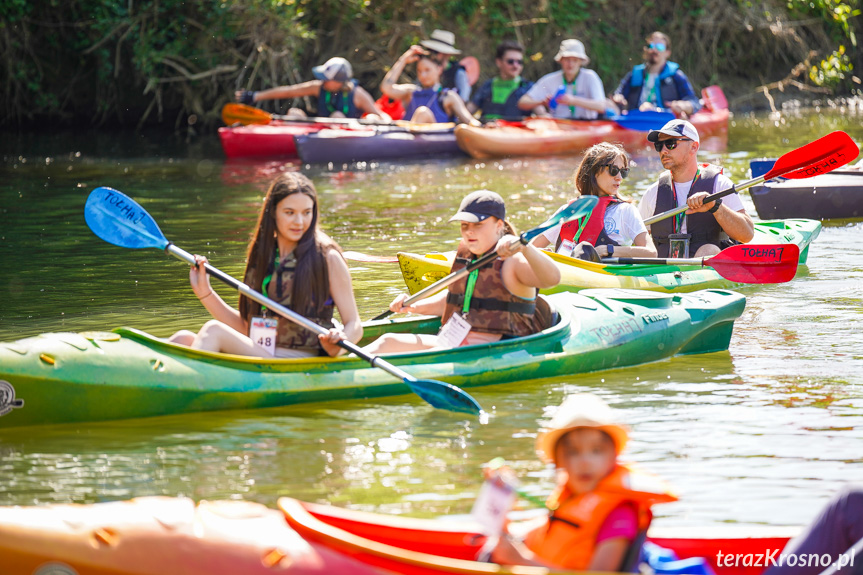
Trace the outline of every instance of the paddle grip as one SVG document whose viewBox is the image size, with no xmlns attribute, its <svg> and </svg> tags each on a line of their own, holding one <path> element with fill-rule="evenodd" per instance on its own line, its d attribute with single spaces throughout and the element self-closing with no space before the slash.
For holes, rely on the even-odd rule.
<svg viewBox="0 0 863 575">
<path fill-rule="evenodd" d="M 740 184 L 709 195 L 703 201 L 704 204 L 709 203 L 726 196 L 749 188 L 760 183 L 764 182 L 764 177 L 760 176 L 746 181 Z M 649 225 L 686 211 L 689 206 L 682 206 L 677 208 L 658 214 L 644 220 L 644 225 Z"/>
</svg>

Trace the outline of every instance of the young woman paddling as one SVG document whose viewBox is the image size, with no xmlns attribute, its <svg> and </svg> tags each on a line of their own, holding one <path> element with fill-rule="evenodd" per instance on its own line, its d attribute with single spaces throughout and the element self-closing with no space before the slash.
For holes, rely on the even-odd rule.
<svg viewBox="0 0 863 575">
<path fill-rule="evenodd" d="M 478 126 L 482 125 L 468 111 L 464 102 L 455 90 L 442 89 L 441 82 L 444 67 L 420 46 L 411 46 L 397 61 L 383 79 L 380 90 L 391 98 L 402 101 L 405 108 L 404 118 L 417 123 L 441 123 L 450 122 L 456 119 L 460 122 Z M 419 84 L 395 84 L 409 63 L 416 63 L 416 73 Z"/>
<path fill-rule="evenodd" d="M 615 144 L 601 143 L 593 146 L 587 151 L 575 174 L 575 187 L 580 194 L 599 196 L 599 202 L 589 217 L 554 227 L 535 239 L 532 244 L 541 248 L 554 244 L 556 253 L 598 261 L 599 257 L 656 257 L 656 250 L 637 208 L 622 197 L 619 192 L 621 182 L 629 173 L 629 157 L 623 148 Z"/>
<path fill-rule="evenodd" d="M 250 287 L 328 329 L 328 335 L 317 335 L 280 316 L 266 310 L 259 304 L 241 294 L 239 300 L 239 311 L 226 304 L 212 289 L 204 265 L 192 266 L 189 279 L 195 294 L 215 319 L 207 322 L 197 334 L 182 330 L 169 339 L 198 349 L 262 357 L 300 357 L 320 355 L 338 356 L 345 351 L 336 344 L 343 338 L 356 343 L 363 335 L 348 268 L 336 243 L 319 229 L 317 193 L 311 181 L 301 174 L 288 173 L 277 177 L 268 190 L 247 253 L 247 263 L 244 282 Z M 332 318 L 335 306 L 345 327 L 337 327 Z M 199 263 L 207 262 L 205 257 L 195 256 Z"/>
<path fill-rule="evenodd" d="M 441 316 L 443 328 L 437 335 L 423 334 L 386 334 L 365 348 L 370 353 L 387 353 L 437 348 L 448 348 L 496 341 L 502 338 L 528 335 L 543 329 L 543 310 L 537 307 L 548 305 L 537 299 L 538 288 L 554 287 L 560 280 L 560 272 L 550 258 L 532 246 L 520 246 L 511 251 L 508 246 L 516 239 L 513 229 L 505 220 L 505 207 L 502 198 L 496 193 L 484 190 L 470 193 L 462 202 L 458 212 L 449 220 L 461 222 L 461 239 L 452 271 L 458 271 L 489 252 L 496 251 L 501 257 L 453 284 L 448 289 L 407 307 L 403 305 L 407 295 L 399 295 L 389 306 L 396 314 L 409 312 Z"/>
</svg>

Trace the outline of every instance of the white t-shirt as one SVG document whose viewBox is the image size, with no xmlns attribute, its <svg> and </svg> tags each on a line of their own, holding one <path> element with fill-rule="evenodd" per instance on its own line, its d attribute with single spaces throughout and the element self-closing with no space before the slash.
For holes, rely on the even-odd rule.
<svg viewBox="0 0 863 575">
<path fill-rule="evenodd" d="M 622 246 L 631 246 L 638 235 L 647 231 L 638 209 L 632 204 L 625 202 L 607 205 L 604 221 L 605 232 L 611 240 Z M 544 236 L 553 247 L 558 240 L 563 224 L 560 224 L 544 232 Z M 562 245 L 559 253 L 564 253 L 565 249 Z"/>
<path fill-rule="evenodd" d="M 643 197 L 638 208 L 643 219 L 647 219 L 655 215 L 656 203 L 658 187 L 658 180 L 648 188 Z M 676 190 L 678 207 L 686 206 L 689 192 L 693 181 L 688 181 L 684 183 L 674 182 Z M 745 209 L 737 193 L 736 192 L 722 198 L 723 204 L 733 211 L 738 212 Z M 713 193 L 725 190 L 733 186 L 733 182 L 724 174 L 720 174 L 715 178 L 714 183 Z M 684 218 L 682 228 L 679 233 L 687 233 L 687 218 Z"/>
<path fill-rule="evenodd" d="M 535 101 L 543 101 L 546 97 L 557 95 L 559 91 L 565 87 L 565 93 L 605 103 L 605 93 L 601 79 L 595 71 L 581 67 L 575 81 L 574 92 L 572 83 L 564 87 L 563 71 L 552 72 L 542 77 L 531 87 L 525 96 Z M 575 106 L 575 115 L 572 115 L 571 106 L 559 104 L 551 111 L 553 117 L 565 119 L 596 119 L 599 114 L 595 111 Z"/>
</svg>

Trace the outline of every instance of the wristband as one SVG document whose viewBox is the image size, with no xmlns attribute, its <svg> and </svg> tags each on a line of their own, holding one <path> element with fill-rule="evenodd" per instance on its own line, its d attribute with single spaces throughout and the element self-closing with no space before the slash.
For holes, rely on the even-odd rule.
<svg viewBox="0 0 863 575">
<path fill-rule="evenodd" d="M 254 105 L 255 103 L 254 97 L 256 93 L 255 91 L 243 91 L 240 96 L 239 102 L 246 105 Z"/>
<path fill-rule="evenodd" d="M 708 210 L 707 209 L 707 213 L 711 213 L 712 214 L 716 212 L 718 210 L 722 203 L 722 198 L 715 200 L 714 206 Z"/>
<path fill-rule="evenodd" d="M 614 250 L 614 245 L 609 244 L 608 246 L 607 244 L 607 252 L 609 257 L 613 256 Z"/>
</svg>

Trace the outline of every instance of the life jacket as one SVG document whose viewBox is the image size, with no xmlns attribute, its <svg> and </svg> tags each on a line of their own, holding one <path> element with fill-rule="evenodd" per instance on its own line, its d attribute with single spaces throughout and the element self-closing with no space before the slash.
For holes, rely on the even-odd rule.
<svg viewBox="0 0 863 575">
<path fill-rule="evenodd" d="M 356 107 L 354 103 L 354 92 L 356 85 L 352 82 L 346 82 L 342 90 L 335 92 L 329 92 L 321 87 L 318 94 L 317 105 L 317 113 L 319 117 L 329 117 L 335 112 L 342 112 L 346 118 L 359 118 L 362 114 Z"/>
<path fill-rule="evenodd" d="M 687 233 L 690 234 L 689 253 L 694 254 L 701 245 L 712 244 L 719 246 L 722 239 L 722 229 L 712 213 L 703 212 L 684 216 L 686 220 Z M 651 224 L 651 235 L 655 244 L 659 258 L 667 258 L 670 250 L 669 235 L 675 233 L 674 228 L 675 217 L 671 217 Z M 655 215 L 677 208 L 670 171 L 664 171 L 659 178 L 656 203 Z M 699 164 L 700 175 L 691 187 L 687 197 L 699 192 L 713 193 L 715 178 L 723 171 L 721 167 L 709 164 Z"/>
<path fill-rule="evenodd" d="M 614 196 L 601 196 L 592 211 L 581 232 L 580 227 L 581 221 L 577 219 L 564 223 L 557 241 L 555 250 L 559 249 L 564 240 L 568 240 L 576 244 L 583 241 L 587 241 L 594 245 L 620 245 L 611 240 L 605 231 L 605 215 L 607 208 L 610 204 L 623 203 L 620 199 Z"/>
<path fill-rule="evenodd" d="M 536 312 L 538 300 L 545 306 L 545 301 L 540 299 L 525 299 L 511 293 L 505 286 L 501 272 L 504 261 L 499 258 L 477 270 L 478 274 L 466 319 L 474 331 L 499 334 L 511 337 L 526 336 L 540 331 L 545 327 Z M 455 312 L 463 313 L 467 276 L 449 286 L 445 309 L 441 322 L 444 325 Z M 465 247 L 459 246 L 451 272 L 455 272 L 466 267 L 475 256 Z"/>
<path fill-rule="evenodd" d="M 519 120 L 529 115 L 531 111 L 525 111 L 520 109 L 517 104 L 520 98 L 529 91 L 533 83 L 519 77 L 519 82 L 509 94 L 503 102 L 494 102 L 494 86 L 499 79 L 496 77 L 487 81 L 480 89 L 479 95 L 481 99 L 474 101 L 481 110 L 483 119 L 496 119 Z"/>
<path fill-rule="evenodd" d="M 444 123 L 452 121 L 452 117 L 447 114 L 442 105 L 442 98 L 449 89 L 443 89 L 439 87 L 427 88 L 419 90 L 413 92 L 411 99 L 404 111 L 404 119 L 411 120 L 414 114 L 419 107 L 424 106 L 428 108 L 432 111 L 436 122 L 440 123 Z"/>
<path fill-rule="evenodd" d="M 596 539 L 606 519 L 619 505 L 630 504 L 636 512 L 639 532 L 647 529 L 652 518 L 651 505 L 676 501 L 677 497 L 671 493 L 663 481 L 654 476 L 635 471 L 624 465 L 618 464 L 609 475 L 602 479 L 594 490 L 581 495 L 575 495 L 565 486 L 552 494 L 547 501 L 549 512 L 547 521 L 529 532 L 524 543 L 544 561 L 556 567 L 575 570 L 586 570 L 596 549 Z"/>
<path fill-rule="evenodd" d="M 697 111 L 697 99 L 688 84 L 688 80 L 682 73 L 678 74 L 679 64 L 667 61 L 665 66 L 656 79 L 658 85 L 656 106 L 665 107 L 667 102 L 686 99 L 695 100 L 696 107 L 694 111 Z M 641 64 L 634 67 L 631 73 L 629 84 L 630 88 L 627 98 L 628 110 L 639 110 L 642 87 L 645 83 L 646 73 L 646 64 Z"/>
<path fill-rule="evenodd" d="M 456 61 L 450 60 L 448 65 L 441 75 L 441 79 L 440 81 L 443 88 L 457 89 L 456 82 L 456 76 L 459 70 L 466 70 L 463 65 Z"/>
<path fill-rule="evenodd" d="M 304 328 L 292 321 L 279 315 L 275 315 L 278 321 L 276 346 L 281 347 L 306 351 L 320 355 L 326 355 L 317 334 Z M 293 290 L 293 284 L 296 267 L 296 258 L 292 251 L 274 270 L 269 281 L 266 285 L 266 295 L 271 299 L 290 309 Z M 333 319 L 334 304 L 330 296 L 321 308 L 316 314 L 303 313 L 310 320 L 327 329 L 334 327 Z M 294 310 L 302 314 L 302 310 Z"/>
<path fill-rule="evenodd" d="M 404 116 L 405 111 L 401 100 L 391 98 L 387 95 L 383 95 L 375 102 L 379 109 L 390 116 L 392 120 L 401 120 Z"/>
</svg>

